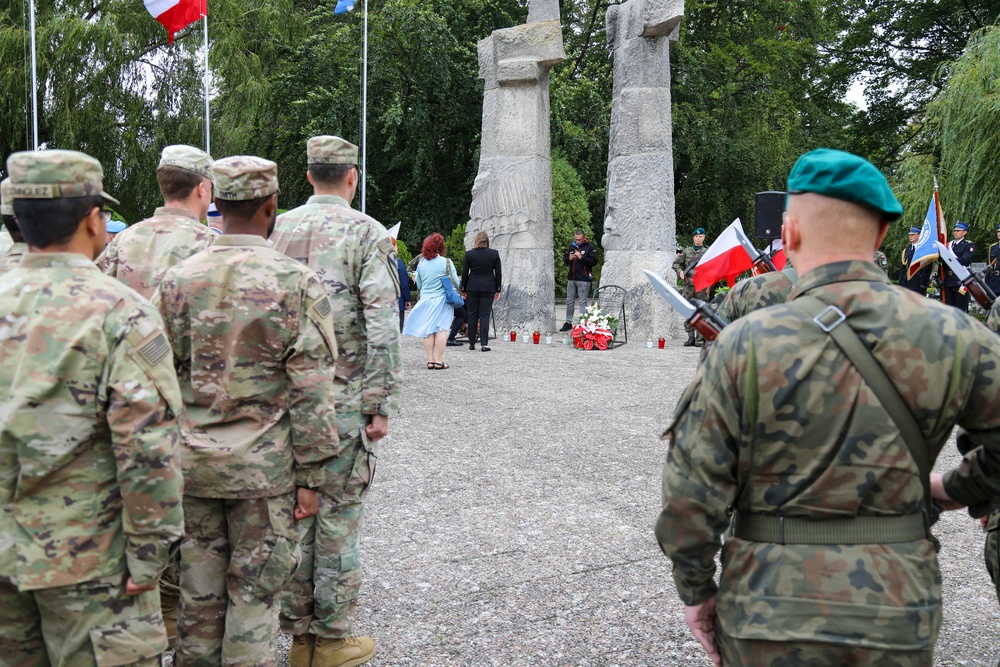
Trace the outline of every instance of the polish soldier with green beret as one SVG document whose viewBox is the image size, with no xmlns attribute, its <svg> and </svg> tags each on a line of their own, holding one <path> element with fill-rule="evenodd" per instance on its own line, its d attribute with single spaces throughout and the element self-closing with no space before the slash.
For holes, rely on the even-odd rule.
<svg viewBox="0 0 1000 667">
<path fill-rule="evenodd" d="M 294 637 L 289 659 L 291 666 L 331 667 L 362 664 L 375 654 L 374 639 L 354 636 L 352 619 L 362 579 L 360 537 L 366 494 L 374 474 L 379 440 L 387 434 L 389 416 L 398 410 L 402 386 L 400 332 L 397 319 L 399 278 L 394 247 L 386 229 L 376 220 L 351 208 L 361 173 L 357 166 L 358 147 L 336 136 L 316 136 L 307 141 L 308 178 L 316 193 L 303 205 L 280 216 L 271 239 L 276 249 L 312 267 L 320 276 L 329 297 L 339 350 L 335 371 L 337 424 L 343 454 L 327 467 L 325 482 L 319 493 L 319 512 L 315 518 L 299 523 L 304 558 L 282 600 L 281 628 Z"/>
<path fill-rule="evenodd" d="M 174 351 L 184 404 L 182 460 L 185 485 L 183 502 L 187 529 L 181 547 L 180 585 L 181 597 L 176 654 L 180 665 L 273 665 L 276 653 L 276 601 L 299 561 L 299 536 L 294 522 L 315 514 L 325 469 L 339 453 L 334 406 L 333 365 L 337 350 L 328 298 L 316 273 L 272 248 L 267 240 L 276 219 L 278 188 L 276 163 L 252 156 L 235 156 L 216 161 L 212 169 L 224 231 L 209 248 L 168 269 L 154 298 L 166 323 L 167 338 Z"/>
<path fill-rule="evenodd" d="M 6 269 L 15 267 L 20 261 L 21 257 L 27 252 L 27 247 L 19 228 L 13 210 L 13 185 L 9 177 L 0 182 L 0 218 L 2 218 L 3 227 L 13 241 L 13 245 L 0 256 L 0 274 Z"/>
<path fill-rule="evenodd" d="M 681 399 L 664 436 L 669 442 L 656 535 L 663 552 L 674 562 L 673 575 L 689 627 L 717 665 L 812 665 L 818 667 L 859 664 L 930 667 L 942 617 L 941 578 L 935 540 L 929 531 L 931 497 L 951 509 L 966 505 L 979 507 L 1000 493 L 1000 349 L 993 334 L 967 315 L 891 284 L 870 259 L 902 209 L 881 173 L 870 162 L 849 153 L 821 148 L 801 156 L 790 172 L 782 241 L 800 276 L 787 303 L 752 312 L 727 326 L 710 348 L 696 378 Z M 956 424 L 976 434 L 979 447 L 967 453 L 961 466 L 942 476 L 928 472 Z M 732 525 L 721 559 L 721 579 L 715 583 L 715 560 L 722 535 Z"/>
<path fill-rule="evenodd" d="M 184 145 L 172 145 L 164 148 L 156 173 L 158 185 L 164 200 L 164 206 L 156 208 L 152 217 L 134 224 L 115 236 L 98 260 L 98 264 L 106 274 L 115 277 L 147 298 L 151 297 L 167 269 L 210 245 L 215 235 L 202 221 L 206 220 L 208 208 L 212 200 L 212 157 L 195 147 Z"/>
<path fill-rule="evenodd" d="M 693 232 L 692 237 L 693 241 L 692 246 L 684 248 L 677 256 L 672 266 L 677 276 L 682 294 L 688 299 L 696 297 L 705 301 L 709 299 L 710 287 L 696 292 L 692 280 L 694 267 L 708 249 L 704 246 L 705 238 L 705 228 L 698 227 Z M 689 337 L 683 346 L 703 345 L 704 340 L 689 323 L 685 322 L 684 327 Z"/>
<path fill-rule="evenodd" d="M 0 274 L 0 380 L 6 391 L 0 430 L 0 663 L 14 665 L 156 665 L 168 645 L 155 586 L 184 532 L 181 499 L 183 482 L 175 454 L 182 436 L 177 421 L 183 406 L 160 315 L 144 298 L 99 271 L 93 261 L 104 246 L 107 202 L 118 203 L 103 191 L 101 163 L 76 151 L 47 150 L 12 154 L 6 164 L 13 188 L 13 212 L 30 249 L 17 266 Z"/>
</svg>

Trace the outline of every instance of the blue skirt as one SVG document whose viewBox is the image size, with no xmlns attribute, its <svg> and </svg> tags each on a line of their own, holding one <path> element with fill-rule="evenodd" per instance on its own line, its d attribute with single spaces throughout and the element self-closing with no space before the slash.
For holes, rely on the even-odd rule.
<svg viewBox="0 0 1000 667">
<path fill-rule="evenodd" d="M 454 315 L 454 308 L 446 302 L 443 296 L 433 298 L 422 298 L 415 305 L 406 319 L 402 335 L 424 338 L 439 331 L 449 332 Z"/>
</svg>

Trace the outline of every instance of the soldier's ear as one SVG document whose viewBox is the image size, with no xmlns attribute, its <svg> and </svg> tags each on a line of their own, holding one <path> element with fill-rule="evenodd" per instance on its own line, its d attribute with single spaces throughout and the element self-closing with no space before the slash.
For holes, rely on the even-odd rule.
<svg viewBox="0 0 1000 667">
<path fill-rule="evenodd" d="M 888 232 L 890 223 L 884 219 L 879 221 L 879 230 L 875 246 L 876 250 L 880 248 L 884 239 Z"/>
<path fill-rule="evenodd" d="M 315 182 L 313 176 L 311 172 L 307 170 L 307 179 L 311 186 L 315 186 Z"/>
</svg>

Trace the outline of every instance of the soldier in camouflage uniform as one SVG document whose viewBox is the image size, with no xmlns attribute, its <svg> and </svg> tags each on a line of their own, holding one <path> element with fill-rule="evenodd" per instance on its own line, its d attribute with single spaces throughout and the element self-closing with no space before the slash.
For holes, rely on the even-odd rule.
<svg viewBox="0 0 1000 667">
<path fill-rule="evenodd" d="M 156 209 L 152 217 L 134 224 L 115 236 L 98 260 L 98 265 L 106 274 L 117 278 L 147 298 L 151 297 L 167 269 L 209 246 L 216 235 L 204 224 L 212 197 L 212 157 L 194 146 L 172 145 L 164 148 L 156 174 L 159 187 L 164 200 L 164 206 Z"/>
<path fill-rule="evenodd" d="M 174 454 L 181 437 L 177 419 L 183 405 L 159 313 L 131 290 L 101 273 L 92 262 L 104 245 L 106 217 L 103 201 L 118 202 L 103 193 L 101 163 L 74 151 L 48 150 L 13 154 L 7 164 L 14 188 L 14 208 L 21 231 L 32 247 L 19 266 L 0 274 L 0 382 L 6 389 L 0 437 L 0 664 L 20 665 L 156 665 L 167 644 L 155 585 L 183 533 L 181 498 L 183 480 Z"/>
<path fill-rule="evenodd" d="M 181 547 L 181 602 L 176 653 L 178 665 L 274 665 L 276 658 L 276 597 L 291 577 L 300 559 L 296 521 L 315 514 L 325 469 L 339 453 L 334 404 L 333 365 L 337 348 L 328 298 L 315 272 L 273 249 L 266 240 L 275 222 L 278 190 L 277 165 L 261 158 L 241 156 L 220 160 L 212 166 L 225 233 L 208 249 L 167 270 L 154 300 L 164 317 L 168 339 L 174 350 L 185 408 L 183 431 L 184 510 L 188 529 Z"/>
<path fill-rule="evenodd" d="M 331 302 L 339 352 L 336 368 L 338 433 L 345 452 L 327 470 L 327 479 L 320 495 L 320 511 L 315 519 L 300 524 L 304 560 L 282 599 L 282 628 L 295 637 L 289 664 L 322 667 L 345 664 L 357 665 L 374 655 L 374 641 L 367 637 L 352 637 L 352 619 L 362 576 L 359 542 L 366 493 L 374 474 L 378 440 L 388 433 L 388 416 L 399 409 L 402 368 L 397 314 L 399 290 L 395 252 L 389 235 L 379 222 L 349 207 L 358 183 L 357 147 L 335 136 L 318 136 L 307 141 L 308 177 L 316 192 L 304 205 L 280 216 L 271 239 L 277 249 L 315 269 L 323 281 Z"/>
<path fill-rule="evenodd" d="M 875 250 L 873 258 L 873 263 L 877 266 L 888 276 L 888 261 L 886 255 L 880 250 Z"/>
<path fill-rule="evenodd" d="M 13 185 L 9 177 L 0 182 L 0 216 L 5 230 L 11 237 L 13 244 L 0 258 L 0 273 L 7 269 L 16 267 L 22 257 L 27 251 L 27 247 L 19 228 L 13 210 L 13 200 L 12 195 Z"/>
<path fill-rule="evenodd" d="M 717 313 L 730 323 L 756 310 L 785 302 L 791 293 L 798 278 L 797 272 L 789 259 L 781 271 L 769 272 L 740 281 L 729 291 Z"/>
<path fill-rule="evenodd" d="M 704 246 L 705 236 L 705 230 L 700 227 L 693 231 L 693 245 L 682 250 L 677 256 L 672 266 L 677 275 L 681 293 L 688 299 L 697 298 L 707 301 L 709 298 L 710 288 L 695 291 L 692 280 L 693 268 L 708 249 Z M 701 346 L 704 342 L 703 338 L 689 323 L 685 322 L 684 327 L 689 337 L 683 346 Z"/>
<path fill-rule="evenodd" d="M 1000 480 L 1000 353 L 995 336 L 968 316 L 888 283 L 886 276 L 871 263 L 871 254 L 902 210 L 884 178 L 871 163 L 847 153 L 822 149 L 803 155 L 791 170 L 783 242 L 801 275 L 788 302 L 754 312 L 725 327 L 681 400 L 664 437 L 671 441 L 663 476 L 663 508 L 656 527 L 658 543 L 674 564 L 674 578 L 690 628 L 717 664 L 766 666 L 863 664 L 929 666 L 941 621 L 941 576 L 925 510 L 929 494 L 950 505 L 980 503 L 996 495 Z M 880 398 L 833 339 L 837 327 L 873 355 L 865 369 L 885 374 L 914 423 L 921 442 L 904 441 Z M 944 477 L 919 472 L 922 458 L 931 466 L 956 423 L 980 435 L 982 445 Z M 713 580 L 720 537 L 733 520 L 733 530 L 723 549 L 721 583 Z"/>
</svg>

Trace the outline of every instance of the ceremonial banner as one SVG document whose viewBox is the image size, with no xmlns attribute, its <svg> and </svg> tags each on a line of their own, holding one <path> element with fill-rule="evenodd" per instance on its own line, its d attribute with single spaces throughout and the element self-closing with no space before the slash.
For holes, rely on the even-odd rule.
<svg viewBox="0 0 1000 667">
<path fill-rule="evenodd" d="M 354 0 L 338 0 L 337 4 L 334 10 L 334 14 L 342 14 L 353 10 L 355 4 Z"/>
<path fill-rule="evenodd" d="M 153 17 L 159 21 L 167 29 L 169 45 L 174 43 L 174 34 L 207 15 L 207 0 L 144 0 L 145 7 Z"/>
<path fill-rule="evenodd" d="M 705 289 L 724 279 L 731 287 L 735 282 L 736 277 L 753 266 L 753 260 L 743 246 L 740 240 L 740 235 L 746 236 L 742 228 L 741 221 L 737 218 L 719 237 L 710 247 L 696 266 L 693 273 L 692 281 L 696 291 Z"/>
<path fill-rule="evenodd" d="M 918 239 L 915 245 L 913 256 L 907 271 L 907 276 L 911 279 L 924 267 L 939 259 L 939 254 L 934 245 L 934 241 L 946 242 L 946 234 L 944 225 L 943 214 L 940 208 L 937 191 L 931 197 L 928 210 Z"/>
</svg>

